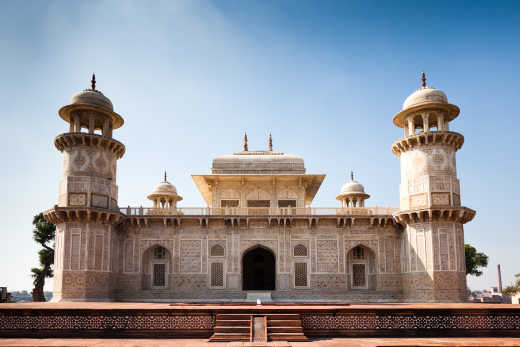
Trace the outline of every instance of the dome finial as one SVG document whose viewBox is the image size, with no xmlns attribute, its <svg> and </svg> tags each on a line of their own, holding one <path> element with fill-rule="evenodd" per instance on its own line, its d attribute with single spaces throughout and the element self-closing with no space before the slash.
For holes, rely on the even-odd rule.
<svg viewBox="0 0 520 347">
<path fill-rule="evenodd" d="M 167 173 L 165 170 L 164 175 L 164 182 L 167 182 Z"/>
<path fill-rule="evenodd" d="M 92 90 L 96 90 L 95 86 L 96 84 L 95 73 L 93 73 L 91 81 L 91 88 Z"/>
<path fill-rule="evenodd" d="M 350 172 L 350 180 L 353 181 L 354 181 L 354 175 L 352 169 Z"/>
<path fill-rule="evenodd" d="M 244 136 L 244 151 L 248 151 L 248 142 L 247 133 L 245 133 Z"/>
<path fill-rule="evenodd" d="M 422 88 L 426 88 L 426 77 L 424 72 L 422 72 L 422 78 L 421 76 L 422 84 Z"/>
<path fill-rule="evenodd" d="M 269 133 L 268 146 L 268 150 L 272 152 L 273 150 L 272 138 L 271 133 Z"/>
</svg>

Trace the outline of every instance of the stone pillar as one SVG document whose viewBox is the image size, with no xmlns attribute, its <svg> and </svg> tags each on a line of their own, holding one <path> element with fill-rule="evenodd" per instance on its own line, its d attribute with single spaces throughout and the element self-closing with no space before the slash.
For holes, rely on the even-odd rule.
<svg viewBox="0 0 520 347">
<path fill-rule="evenodd" d="M 429 114 L 425 112 L 421 113 L 421 115 L 423 121 L 423 131 L 425 132 L 429 132 Z"/>
<path fill-rule="evenodd" d="M 95 117 L 94 113 L 89 113 L 88 118 L 89 123 L 88 132 L 90 134 L 94 134 L 95 126 Z"/>
</svg>

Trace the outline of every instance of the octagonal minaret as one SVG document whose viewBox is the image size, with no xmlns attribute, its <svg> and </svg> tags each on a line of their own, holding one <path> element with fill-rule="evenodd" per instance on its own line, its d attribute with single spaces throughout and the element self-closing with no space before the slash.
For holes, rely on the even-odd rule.
<svg viewBox="0 0 520 347">
<path fill-rule="evenodd" d="M 456 160 L 456 152 L 462 147 L 464 140 L 463 135 L 449 130 L 450 122 L 458 116 L 460 111 L 457 106 L 449 103 L 446 94 L 440 90 L 426 86 L 426 79 L 423 72 L 422 79 L 422 87 L 409 96 L 404 102 L 402 111 L 393 118 L 393 123 L 404 130 L 404 137 L 392 144 L 392 151 L 401 160 L 400 211 L 394 216 L 404 227 L 404 231 L 401 256 L 401 269 L 403 273 L 403 284 L 404 296 L 410 300 L 431 301 L 462 301 L 466 294 L 466 285 L 463 224 L 471 220 L 475 216 L 475 211 L 461 206 L 460 183 L 457 177 Z"/>
<path fill-rule="evenodd" d="M 56 225 L 54 288 L 53 301 L 70 300 L 110 300 L 110 290 L 111 272 L 116 265 L 111 263 L 111 254 L 114 247 L 115 225 L 120 219 L 118 207 L 118 190 L 116 182 L 117 160 L 121 158 L 125 151 L 124 145 L 112 137 L 113 130 L 122 126 L 123 118 L 113 111 L 113 106 L 110 100 L 97 90 L 95 84 L 95 76 L 93 75 L 91 88 L 82 91 L 73 96 L 70 104 L 59 109 L 59 116 L 69 124 L 69 131 L 56 137 L 54 143 L 56 147 L 62 154 L 62 174 L 59 185 L 58 205 L 44 213 L 47 219 Z"/>
</svg>

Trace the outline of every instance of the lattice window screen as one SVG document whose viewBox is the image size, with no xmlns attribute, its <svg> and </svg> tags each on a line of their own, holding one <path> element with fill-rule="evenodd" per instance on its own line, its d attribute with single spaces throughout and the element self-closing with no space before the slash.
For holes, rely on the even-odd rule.
<svg viewBox="0 0 520 347">
<path fill-rule="evenodd" d="M 307 263 L 295 263 L 295 286 L 298 287 L 306 287 L 307 285 Z"/>
<path fill-rule="evenodd" d="M 294 256 L 307 256 L 307 248 L 303 245 L 300 244 L 294 247 Z"/>
<path fill-rule="evenodd" d="M 214 262 L 216 263 L 211 263 L 211 286 L 214 287 L 223 287 L 224 285 L 223 263 L 219 262 Z"/>
<path fill-rule="evenodd" d="M 224 248 L 220 245 L 215 245 L 211 248 L 210 252 L 210 256 L 224 256 Z"/>
</svg>

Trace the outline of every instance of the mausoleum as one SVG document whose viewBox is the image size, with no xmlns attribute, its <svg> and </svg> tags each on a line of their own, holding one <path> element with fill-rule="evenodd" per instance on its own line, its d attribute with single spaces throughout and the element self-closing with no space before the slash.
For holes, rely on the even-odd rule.
<svg viewBox="0 0 520 347">
<path fill-rule="evenodd" d="M 47 220 L 57 225 L 56 239 L 53 301 L 101 301 L 244 300 L 258 294 L 271 300 L 400 301 L 460 301 L 465 298 L 466 290 L 463 225 L 474 218 L 475 211 L 461 205 L 460 186 L 456 169 L 456 152 L 463 146 L 464 136 L 450 129 L 450 122 L 459 115 L 459 107 L 449 103 L 445 92 L 426 86 L 424 75 L 422 87 L 409 96 L 393 120 L 394 124 L 403 130 L 403 137 L 392 144 L 392 152 L 401 162 L 401 175 L 399 207 L 369 207 L 370 189 L 356 180 L 353 173 L 342 187 L 338 187 L 337 205 L 329 208 L 313 207 L 312 202 L 325 177 L 324 173 L 307 173 L 303 157 L 274 150 L 271 135 L 266 150 L 248 150 L 247 134 L 241 151 L 213 158 L 210 173 L 191 175 L 206 204 L 200 207 L 182 207 L 182 192 L 165 178 L 160 182 L 150 182 L 150 191 L 142 193 L 150 202 L 149 207 L 127 207 L 118 200 L 117 162 L 125 153 L 125 146 L 113 137 L 115 131 L 123 125 L 123 117 L 115 112 L 112 102 L 96 88 L 94 75 L 91 87 L 73 96 L 70 103 L 59 110 L 59 116 L 69 124 L 69 131 L 56 136 L 54 143 L 63 157 L 57 205 L 44 213 Z"/>
</svg>

